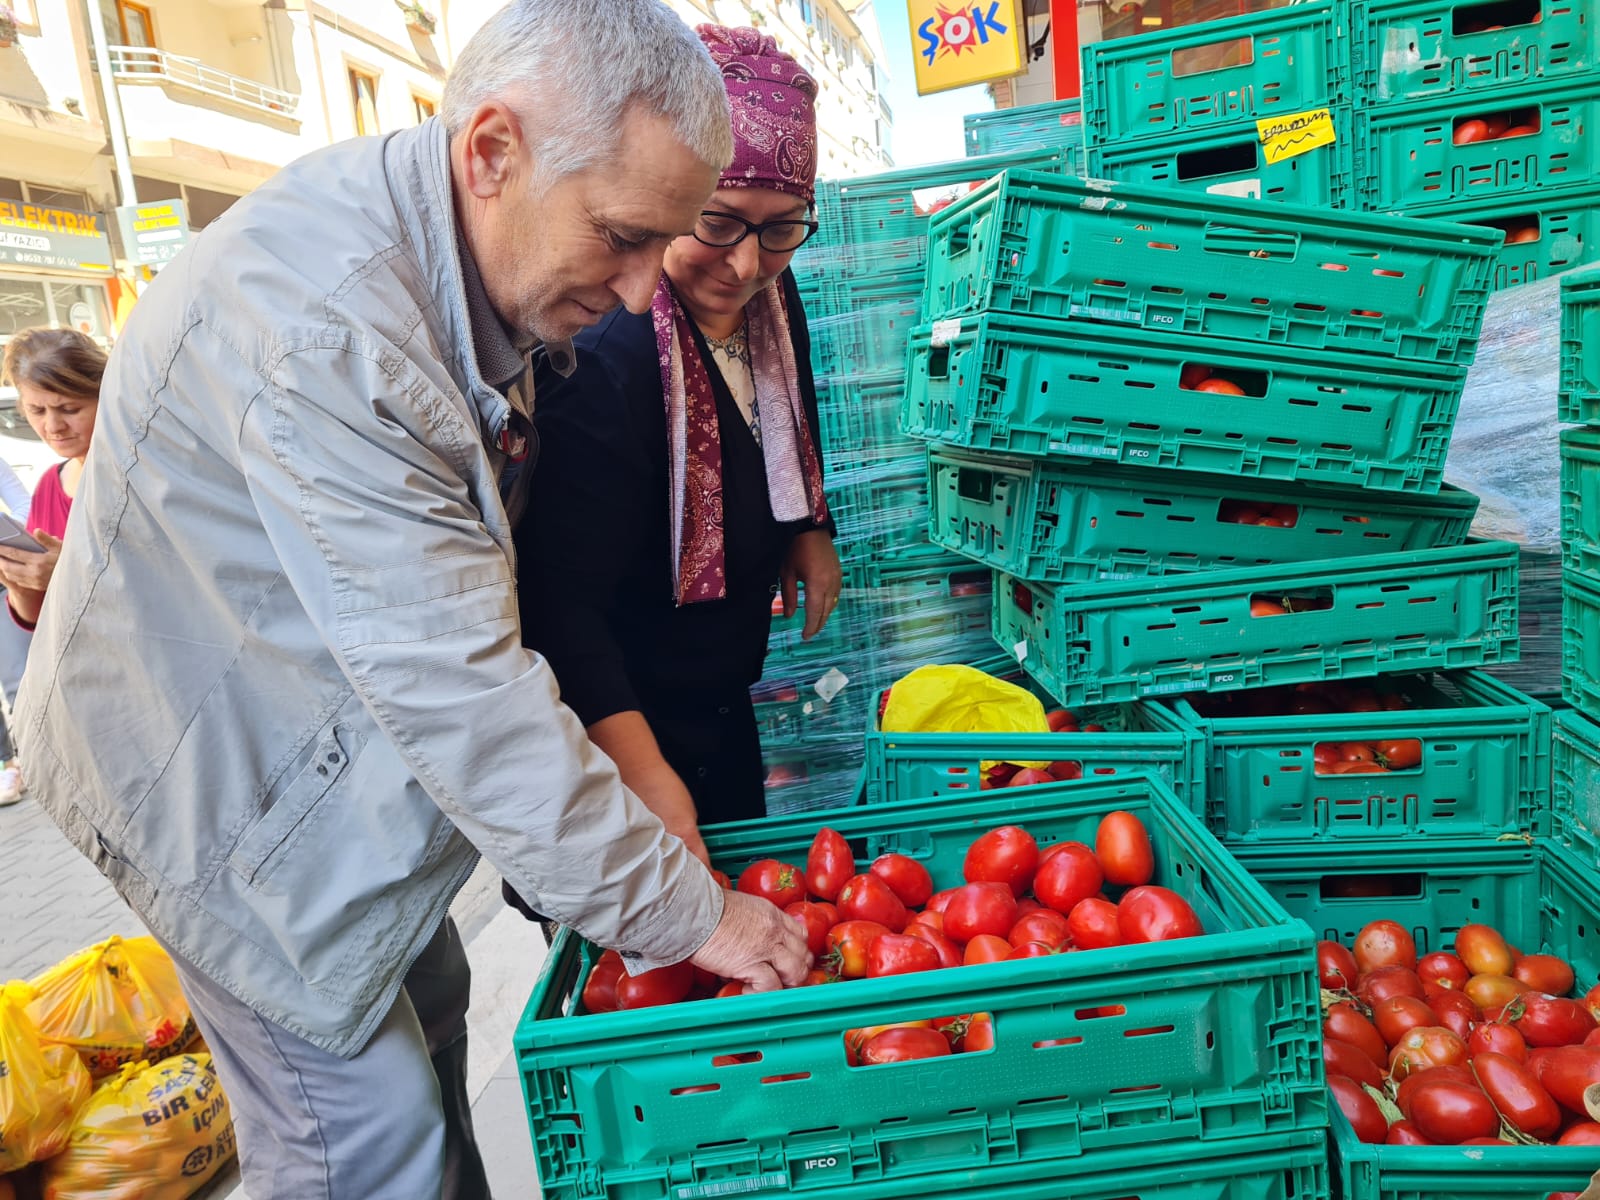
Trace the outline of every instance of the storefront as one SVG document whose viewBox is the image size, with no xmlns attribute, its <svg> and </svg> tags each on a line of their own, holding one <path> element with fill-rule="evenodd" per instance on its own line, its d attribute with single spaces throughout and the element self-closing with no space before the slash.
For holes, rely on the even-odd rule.
<svg viewBox="0 0 1600 1200">
<path fill-rule="evenodd" d="M 77 328 L 105 344 L 113 334 L 107 287 L 113 276 L 112 251 L 106 220 L 86 194 L 8 179 L 0 179 L 0 345 L 22 329 L 44 326 Z"/>
</svg>

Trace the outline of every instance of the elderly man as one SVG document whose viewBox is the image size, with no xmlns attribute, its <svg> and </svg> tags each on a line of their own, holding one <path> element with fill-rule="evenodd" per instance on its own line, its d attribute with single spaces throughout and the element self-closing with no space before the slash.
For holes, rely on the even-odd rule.
<svg viewBox="0 0 1600 1200">
<path fill-rule="evenodd" d="M 172 953 L 233 1105 L 251 1200 L 398 1200 L 487 1194 L 462 1093 L 466 964 L 445 910 L 481 854 L 539 910 L 622 952 L 634 971 L 685 959 L 759 989 L 800 982 L 806 961 L 799 927 L 766 902 L 722 890 L 588 742 L 542 660 L 521 647 L 504 477 L 527 478 L 533 356 L 571 370 L 570 336 L 619 304 L 647 311 L 668 241 L 689 231 L 732 151 L 723 81 L 699 40 L 656 0 L 515 0 L 469 42 L 446 89 L 443 122 L 336 146 L 289 166 L 205 232 L 142 298 L 110 362 L 97 434 L 17 707 L 29 787 Z"/>
</svg>

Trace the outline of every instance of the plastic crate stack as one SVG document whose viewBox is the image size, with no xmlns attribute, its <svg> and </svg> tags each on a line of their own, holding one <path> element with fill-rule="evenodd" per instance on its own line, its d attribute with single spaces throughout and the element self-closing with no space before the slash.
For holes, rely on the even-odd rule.
<svg viewBox="0 0 1600 1200">
<path fill-rule="evenodd" d="M 1041 148 L 1060 147 L 1070 150 L 1073 156 L 1065 173 L 1077 174 L 1082 160 L 1083 135 L 1081 102 L 1075 99 L 971 114 L 964 117 L 964 137 L 967 156 L 974 156 L 1009 153 Z"/>
<path fill-rule="evenodd" d="M 877 689 L 926 662 L 990 658 L 988 573 L 928 542 L 926 468 L 922 446 L 898 431 L 907 347 L 920 308 L 930 215 L 998 171 L 1021 162 L 1058 172 L 1069 158 L 1058 146 L 943 164 L 818 185 L 819 236 L 796 257 L 795 267 L 810 326 L 829 502 L 838 530 L 836 544 L 844 570 L 844 590 L 827 628 L 810 642 L 802 642 L 803 611 L 785 621 L 777 604 L 763 678 L 753 690 L 762 740 L 768 812 L 773 813 L 848 805 L 856 794 L 863 753 L 861 734 Z"/>
<path fill-rule="evenodd" d="M 1540 279 L 1600 258 L 1600 23 L 1592 5 L 1578 0 L 1504 0 L 1475 4 L 1433 0 L 1354 0 L 1350 33 L 1355 68 L 1357 188 L 1360 208 L 1488 226 L 1505 235 L 1494 284 L 1500 289 Z"/>
<path fill-rule="evenodd" d="M 1188 188 L 1216 194 L 1341 208 L 1354 206 L 1349 0 L 1315 0 L 1309 3 L 1161 32 L 1094 43 L 1083 48 L 1083 126 L 1089 176 L 1126 182 Z M 1329 109 L 1334 140 L 1327 144 L 1292 145 L 1301 133 L 1290 132 L 1277 139 L 1287 154 L 1270 153 L 1258 121 L 1288 122 L 1321 109 Z"/>
</svg>

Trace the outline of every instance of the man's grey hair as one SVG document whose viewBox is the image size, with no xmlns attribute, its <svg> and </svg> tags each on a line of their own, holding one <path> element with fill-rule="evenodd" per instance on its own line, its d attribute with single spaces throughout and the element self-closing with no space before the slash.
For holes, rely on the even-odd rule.
<svg viewBox="0 0 1600 1200">
<path fill-rule="evenodd" d="M 727 96 L 721 73 L 698 36 L 660 0 L 514 0 L 489 19 L 465 45 L 447 81 L 440 114 L 452 137 L 461 134 L 474 111 L 491 99 L 506 103 L 520 118 L 535 161 L 539 188 L 547 187 L 567 175 L 610 160 L 618 152 L 623 117 L 633 104 L 669 120 L 682 142 L 701 160 L 721 171 L 732 159 L 733 145 Z"/>
</svg>

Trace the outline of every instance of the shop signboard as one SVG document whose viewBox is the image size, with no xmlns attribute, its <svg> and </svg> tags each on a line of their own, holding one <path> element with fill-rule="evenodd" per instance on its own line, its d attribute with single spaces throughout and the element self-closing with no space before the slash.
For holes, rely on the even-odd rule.
<svg viewBox="0 0 1600 1200">
<path fill-rule="evenodd" d="M 0 264 L 104 276 L 112 274 L 111 248 L 102 217 L 98 214 L 18 201 L 0 200 Z"/>
<path fill-rule="evenodd" d="M 184 202 L 179 198 L 149 203 L 119 206 L 116 213 L 125 254 L 133 263 L 150 266 L 164 264 L 177 257 L 189 240 L 189 227 Z"/>
<path fill-rule="evenodd" d="M 917 93 L 923 95 L 1020 74 L 1025 68 L 1026 32 L 1016 0 L 908 0 Z"/>
</svg>

